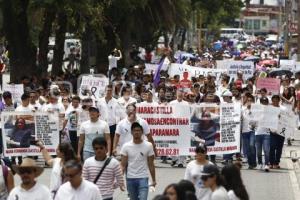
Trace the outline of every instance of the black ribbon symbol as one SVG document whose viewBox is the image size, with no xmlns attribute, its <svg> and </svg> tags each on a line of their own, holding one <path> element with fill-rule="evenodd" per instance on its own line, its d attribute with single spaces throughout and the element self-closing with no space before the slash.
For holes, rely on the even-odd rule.
<svg viewBox="0 0 300 200">
<path fill-rule="evenodd" d="M 97 89 L 96 87 L 91 87 L 91 91 L 92 95 L 96 98 L 95 93 L 96 93 Z"/>
<path fill-rule="evenodd" d="M 286 128 L 282 128 L 282 132 L 281 130 L 280 135 L 281 135 L 285 136 L 285 132 Z"/>
</svg>

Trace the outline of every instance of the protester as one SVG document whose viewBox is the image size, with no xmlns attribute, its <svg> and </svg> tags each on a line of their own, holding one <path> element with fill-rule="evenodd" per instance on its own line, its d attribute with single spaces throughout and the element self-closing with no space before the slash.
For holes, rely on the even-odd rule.
<svg viewBox="0 0 300 200">
<path fill-rule="evenodd" d="M 156 187 L 156 179 L 154 161 L 154 154 L 153 147 L 151 143 L 146 141 L 142 138 L 144 130 L 142 126 L 138 122 L 134 122 L 131 126 L 131 133 L 133 138 L 132 141 L 128 142 L 124 144 L 121 150 L 121 157 L 122 155 L 121 162 L 122 172 L 126 174 L 127 189 L 131 200 L 147 199 L 149 186 L 148 179 L 149 175 L 147 174 L 149 169 L 152 180 L 151 186 Z"/>
<path fill-rule="evenodd" d="M 55 197 L 55 200 L 66 200 L 64 199 L 80 200 L 84 199 L 85 200 L 102 200 L 102 197 L 100 192 L 98 188 L 95 184 L 83 179 L 82 176 L 82 167 L 81 163 L 75 160 L 70 160 L 65 163 L 63 167 L 64 174 L 65 178 L 66 176 L 67 182 L 62 185 L 61 186 L 58 191 Z"/>
<path fill-rule="evenodd" d="M 57 156 L 56 158 L 52 158 L 49 154 L 43 143 L 41 141 L 37 141 L 37 146 L 39 147 L 46 162 L 51 168 L 52 166 L 52 170 L 50 178 L 50 191 L 53 198 L 54 198 L 59 188 L 66 180 L 62 172 L 63 165 L 68 161 L 71 160 L 76 160 L 77 158 L 74 150 L 70 144 L 65 142 L 59 144 L 56 150 Z"/>
<path fill-rule="evenodd" d="M 44 169 L 41 167 L 37 166 L 37 165 L 33 159 L 29 158 L 24 158 L 22 164 L 20 165 L 14 165 L 13 168 L 16 173 L 21 177 L 21 184 L 20 186 L 16 186 L 15 188 L 11 190 L 7 199 L 9 200 L 24 199 L 32 199 L 34 196 L 34 199 L 39 200 L 52 200 L 50 191 L 47 187 L 37 182 L 35 179 L 42 174 Z"/>
<path fill-rule="evenodd" d="M 202 171 L 201 172 L 201 180 L 202 180 L 205 187 L 210 189 L 212 193 L 211 194 L 210 200 L 229 200 L 229 198 L 226 190 L 224 187 L 224 181 L 221 175 L 217 166 L 208 164 L 204 166 Z"/>
<path fill-rule="evenodd" d="M 7 199 L 9 193 L 14 187 L 14 178 L 12 173 L 10 169 L 2 162 L 4 161 L 1 161 L 0 166 L 0 199 Z"/>
<path fill-rule="evenodd" d="M 95 157 L 91 157 L 85 160 L 83 167 L 82 174 L 83 178 L 88 181 L 93 182 L 97 185 L 101 193 L 104 200 L 112 200 L 114 191 L 116 186 L 119 186 L 121 191 L 125 191 L 124 179 L 123 178 L 119 162 L 115 158 L 106 156 L 108 152 L 107 147 L 107 143 L 105 139 L 100 137 L 96 137 L 92 142 L 93 148 L 95 152 Z"/>
<path fill-rule="evenodd" d="M 165 189 L 163 194 L 167 196 L 171 200 L 184 200 L 185 198 L 185 192 L 181 190 L 180 186 L 177 184 L 172 184 L 168 185 Z"/>
<path fill-rule="evenodd" d="M 241 175 L 240 170 L 236 165 L 232 164 L 225 166 L 222 169 L 221 173 L 223 176 L 225 180 L 225 187 L 228 192 L 229 199 L 232 200 L 249 200 L 249 197 L 245 187 L 243 183 Z"/>
<path fill-rule="evenodd" d="M 210 194 L 211 196 L 211 191 L 207 188 L 204 187 L 200 172 L 202 171 L 204 166 L 208 164 L 213 164 L 213 163 L 207 160 L 207 148 L 204 146 L 197 146 L 195 150 L 195 160 L 189 162 L 186 168 L 185 172 L 184 179 L 187 180 L 191 181 L 196 189 L 196 194 L 198 199 L 209 199 Z"/>
<path fill-rule="evenodd" d="M 99 114 L 99 109 L 95 107 L 90 107 L 89 110 L 90 120 L 87 121 L 82 123 L 79 130 L 80 136 L 78 144 L 78 148 L 77 155 L 80 159 L 81 157 L 81 152 L 83 148 L 83 159 L 86 160 L 86 159 L 95 155 L 93 150 L 92 143 L 93 139 L 99 136 L 104 137 L 107 142 L 107 148 L 109 155 L 111 152 L 111 148 L 110 150 L 111 142 L 110 133 L 108 124 L 104 121 L 100 119 L 99 120 L 100 112 Z"/>
</svg>

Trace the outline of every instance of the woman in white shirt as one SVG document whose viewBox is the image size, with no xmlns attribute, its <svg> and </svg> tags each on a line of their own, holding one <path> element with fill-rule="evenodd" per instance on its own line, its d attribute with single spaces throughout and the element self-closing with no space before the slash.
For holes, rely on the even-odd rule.
<svg viewBox="0 0 300 200">
<path fill-rule="evenodd" d="M 77 160 L 77 158 L 75 152 L 72 147 L 70 143 L 67 143 L 63 142 L 59 144 L 56 150 L 57 156 L 56 158 L 52 158 L 49 154 L 42 142 L 38 141 L 37 144 L 40 148 L 43 156 L 47 164 L 52 167 L 52 170 L 50 180 L 50 191 L 52 195 L 53 199 L 54 199 L 56 193 L 61 185 L 65 182 L 64 177 L 62 173 L 62 168 L 65 162 L 69 161 L 70 160 Z"/>
<path fill-rule="evenodd" d="M 225 188 L 227 189 L 229 198 L 231 200 L 249 200 L 249 198 L 248 194 L 244 185 L 241 177 L 240 170 L 236 165 L 232 164 L 231 164 L 223 167 L 221 173 L 225 179 Z"/>
<path fill-rule="evenodd" d="M 195 160 L 189 162 L 186 168 L 184 179 L 187 180 L 191 181 L 193 183 L 196 190 L 196 195 L 198 199 L 205 200 L 210 198 L 211 192 L 209 188 L 205 188 L 201 179 L 201 175 L 199 172 L 203 171 L 203 166 L 209 164 L 214 164 L 206 159 L 207 155 L 207 148 L 204 146 L 197 146 L 195 150 Z"/>
</svg>

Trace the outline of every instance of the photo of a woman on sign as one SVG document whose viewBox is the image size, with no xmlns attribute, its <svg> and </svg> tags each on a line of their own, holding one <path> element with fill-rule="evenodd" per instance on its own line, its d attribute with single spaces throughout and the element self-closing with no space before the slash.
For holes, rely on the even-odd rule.
<svg viewBox="0 0 300 200">
<path fill-rule="evenodd" d="M 191 146 L 198 146 L 200 142 L 201 143 L 206 145 L 207 146 L 213 146 L 215 145 L 215 141 L 219 141 L 220 135 L 219 130 L 220 132 L 219 115 L 216 115 L 216 113 L 212 113 L 205 109 L 204 108 L 200 114 L 199 112 L 200 116 L 194 115 L 191 120 L 192 124 L 192 132 L 196 134 L 194 135 L 196 136 L 192 137 Z"/>
<path fill-rule="evenodd" d="M 25 119 L 21 118 L 19 118 L 15 121 L 15 125 L 9 137 L 9 141 L 7 141 L 7 148 L 26 148 L 30 147 L 30 144 L 36 139 L 33 137 L 34 133 L 34 132 L 32 128 L 26 124 Z"/>
</svg>

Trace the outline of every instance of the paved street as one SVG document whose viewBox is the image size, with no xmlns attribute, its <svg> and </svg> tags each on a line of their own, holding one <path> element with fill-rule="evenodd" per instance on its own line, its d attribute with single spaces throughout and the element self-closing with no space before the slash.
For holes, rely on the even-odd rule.
<svg viewBox="0 0 300 200">
<path fill-rule="evenodd" d="M 300 170 L 299 165 L 296 165 L 296 170 L 292 169 L 295 167 L 287 156 L 290 150 L 296 150 L 300 152 L 300 142 L 296 141 L 294 146 L 290 147 L 285 147 L 284 150 L 283 157 L 280 170 L 272 170 L 269 174 L 258 170 L 248 170 L 246 165 L 243 166 L 242 174 L 244 182 L 249 193 L 251 200 L 296 200 L 300 199 L 299 192 L 299 186 L 298 181 L 300 177 Z M 149 194 L 149 199 L 151 199 L 156 195 L 162 193 L 164 189 L 167 185 L 171 183 L 177 182 L 183 177 L 185 169 L 173 168 L 166 164 L 162 164 L 157 159 L 156 163 L 157 169 L 157 173 L 158 185 L 155 192 Z M 48 168 L 39 179 L 43 184 L 49 185 L 49 180 L 51 169 Z M 126 199 L 126 193 L 118 191 L 115 194 L 115 199 L 120 200 Z M 18 176 L 16 176 L 16 181 L 19 182 Z M 296 180 L 295 174 L 299 177 Z M 294 187 L 298 187 L 298 190 Z"/>
</svg>

